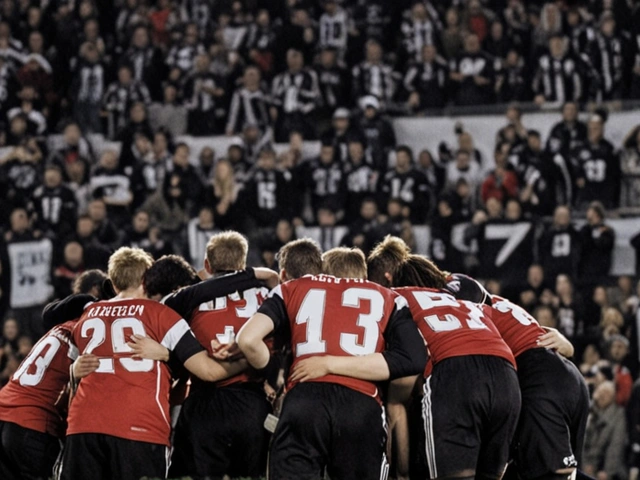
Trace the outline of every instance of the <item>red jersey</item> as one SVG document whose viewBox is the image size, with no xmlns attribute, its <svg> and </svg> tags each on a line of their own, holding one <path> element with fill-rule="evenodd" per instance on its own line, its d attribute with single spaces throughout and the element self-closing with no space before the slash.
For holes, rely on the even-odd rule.
<svg viewBox="0 0 640 480">
<path fill-rule="evenodd" d="M 0 420 L 17 424 L 25 428 L 62 438 L 65 433 L 65 419 L 66 403 L 57 409 L 56 405 L 61 393 L 69 381 L 69 368 L 78 355 L 78 350 L 71 342 L 72 332 L 76 322 L 70 321 L 53 328 L 35 345 L 11 378 L 9 382 L 0 392 Z"/>
<path fill-rule="evenodd" d="M 449 293 L 433 289 L 414 287 L 405 287 L 393 289 L 407 300 L 414 320 L 425 340 L 434 366 L 442 360 L 453 357 L 471 355 L 490 355 L 503 358 L 515 365 L 515 360 L 509 348 L 495 327 L 491 322 L 488 314 L 491 308 L 470 302 L 457 300 Z"/>
<path fill-rule="evenodd" d="M 146 299 L 115 299 L 94 303 L 88 306 L 73 331 L 73 340 L 82 354 L 91 353 L 100 357 L 100 368 L 82 380 L 69 408 L 68 434 L 87 433 L 99 433 L 141 442 L 170 445 L 169 393 L 171 376 L 166 363 L 145 359 L 131 359 L 131 350 L 126 343 L 132 334 L 148 336 L 170 350 L 174 349 L 185 334 L 192 335 L 188 325 L 177 313 L 162 304 Z"/>
<path fill-rule="evenodd" d="M 293 360 L 292 368 L 303 358 L 313 355 L 357 356 L 383 352 L 385 348 L 384 333 L 395 311 L 407 307 L 404 299 L 392 291 L 366 280 L 337 278 L 329 275 L 307 276 L 287 282 L 273 289 L 260 311 L 273 319 L 276 331 L 282 327 L 290 329 Z M 345 386 L 372 397 L 378 398 L 377 383 L 343 376 L 327 375 L 312 381 L 333 383 Z M 288 388 L 292 388 L 294 384 L 289 382 Z"/>
<path fill-rule="evenodd" d="M 200 344 L 212 355 L 211 340 L 215 339 L 222 344 L 228 344 L 233 342 L 237 333 L 248 320 L 258 309 L 268 294 L 268 288 L 251 288 L 241 293 L 237 292 L 202 304 L 193 312 L 190 323 L 191 328 Z M 250 369 L 237 375 L 216 383 L 220 387 L 228 385 L 250 381 L 262 381 L 262 377 L 257 378 Z"/>
<path fill-rule="evenodd" d="M 503 298 L 494 295 L 492 298 L 492 308 L 491 317 L 492 321 L 500 333 L 502 337 L 513 353 L 514 357 L 518 357 L 522 353 L 533 348 L 538 348 L 537 342 L 538 338 L 546 332 L 530 314 L 521 307 Z"/>
</svg>

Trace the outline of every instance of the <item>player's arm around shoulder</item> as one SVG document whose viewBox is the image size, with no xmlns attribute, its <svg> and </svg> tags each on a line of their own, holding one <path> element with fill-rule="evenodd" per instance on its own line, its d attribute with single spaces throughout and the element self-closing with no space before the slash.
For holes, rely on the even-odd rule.
<svg viewBox="0 0 640 480">
<path fill-rule="evenodd" d="M 275 326 L 273 321 L 268 315 L 258 312 L 251 317 L 243 326 L 238 333 L 236 337 L 236 341 L 240 350 L 241 350 L 249 364 L 256 369 L 263 369 L 268 365 L 270 358 L 270 351 L 268 345 L 264 342 L 264 338 L 274 330 Z"/>
</svg>

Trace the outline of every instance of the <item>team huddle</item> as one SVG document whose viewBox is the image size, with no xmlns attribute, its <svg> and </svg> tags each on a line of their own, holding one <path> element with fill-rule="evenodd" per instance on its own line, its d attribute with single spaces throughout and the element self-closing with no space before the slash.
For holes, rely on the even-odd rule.
<svg viewBox="0 0 640 480">
<path fill-rule="evenodd" d="M 305 238 L 287 243 L 278 254 L 279 273 L 264 268 L 246 269 L 247 241 L 234 231 L 214 235 L 207 244 L 203 271 L 198 273 L 179 256 L 167 256 L 155 261 L 144 250 L 122 247 L 110 256 L 107 277 L 100 271 L 85 272 L 76 282 L 73 295 L 47 306 L 42 314 L 48 333 L 38 342 L 0 393 L 0 479 L 86 479 L 195 478 L 346 479 L 423 478 L 501 479 L 507 468 L 521 479 L 568 479 L 585 476 L 578 471 L 589 406 L 588 390 L 577 368 L 565 358 L 573 355 L 572 345 L 557 331 L 542 328 L 528 312 L 506 299 L 490 295 L 479 282 L 466 276 L 444 272 L 426 258 L 412 253 L 400 238 L 388 237 L 366 257 L 359 249 L 336 248 L 323 253 L 315 242 Z"/>
</svg>

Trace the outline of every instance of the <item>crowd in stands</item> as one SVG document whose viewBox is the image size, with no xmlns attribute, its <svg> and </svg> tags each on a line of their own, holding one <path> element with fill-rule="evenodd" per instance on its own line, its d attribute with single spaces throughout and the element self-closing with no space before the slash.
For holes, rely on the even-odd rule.
<svg viewBox="0 0 640 480">
<path fill-rule="evenodd" d="M 492 293 L 503 293 L 527 308 L 544 325 L 557 327 L 576 345 L 576 362 L 596 390 L 584 462 L 612 478 L 624 478 L 640 449 L 640 383 L 634 384 L 640 370 L 640 276 L 609 277 L 616 232 L 606 223 L 609 213 L 620 207 L 640 207 L 640 126 L 632 127 L 621 145 L 607 141 L 607 110 L 597 109 L 584 116 L 586 103 L 640 98 L 640 1 L 555 1 L 489 0 L 405 1 L 369 0 L 321 1 L 93 0 L 40 2 L 1 0 L 0 5 L 0 145 L 6 147 L 0 162 L 0 318 L 5 318 L 0 337 L 0 380 L 4 383 L 41 333 L 41 305 L 15 306 L 10 290 L 33 281 L 21 272 L 38 259 L 16 264 L 12 245 L 48 238 L 52 249 L 48 267 L 53 299 L 70 294 L 75 277 L 89 268 L 105 269 L 109 254 L 121 244 L 144 248 L 156 257 L 177 252 L 201 269 L 201 253 L 211 234 L 231 227 L 250 237 L 253 265 L 277 266 L 276 252 L 304 226 L 318 226 L 322 246 L 353 245 L 367 251 L 387 234 L 396 234 L 415 246 L 414 227 L 430 226 L 430 255 L 442 268 L 482 278 Z M 416 151 L 397 143 L 390 116 L 423 115 L 450 105 L 473 106 L 507 102 L 505 127 L 497 131 L 493 159 L 483 157 L 462 122 L 456 129 L 457 144 Z M 548 138 L 528 128 L 515 102 L 529 102 L 562 110 Z M 524 220 L 534 225 L 509 254 L 508 267 L 497 271 L 484 261 L 497 256 L 488 231 L 505 241 Z M 234 140 L 225 152 L 206 146 L 197 152 L 175 139 L 184 134 L 195 136 L 230 135 Z M 98 133 L 121 144 L 120 150 L 98 151 L 86 135 Z M 309 156 L 303 146 L 307 140 L 320 140 L 319 156 Z M 587 216 L 580 229 L 572 223 L 576 211 Z M 457 235 L 475 248 L 460 253 Z M 47 141 L 52 133 L 62 133 L 61 143 Z M 273 143 L 287 144 L 277 154 Z M 639 235 L 631 241 L 640 250 Z"/>
</svg>

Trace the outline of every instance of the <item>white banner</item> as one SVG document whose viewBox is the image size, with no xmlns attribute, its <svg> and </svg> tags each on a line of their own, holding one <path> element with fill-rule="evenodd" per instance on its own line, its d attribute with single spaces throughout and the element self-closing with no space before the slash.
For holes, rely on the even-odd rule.
<svg viewBox="0 0 640 480">
<path fill-rule="evenodd" d="M 23 308 L 41 305 L 47 302 L 53 293 L 53 288 L 50 281 L 52 254 L 53 247 L 50 239 L 44 239 L 37 241 L 13 243 L 8 245 L 8 250 L 11 273 L 11 285 L 10 308 Z"/>
</svg>

